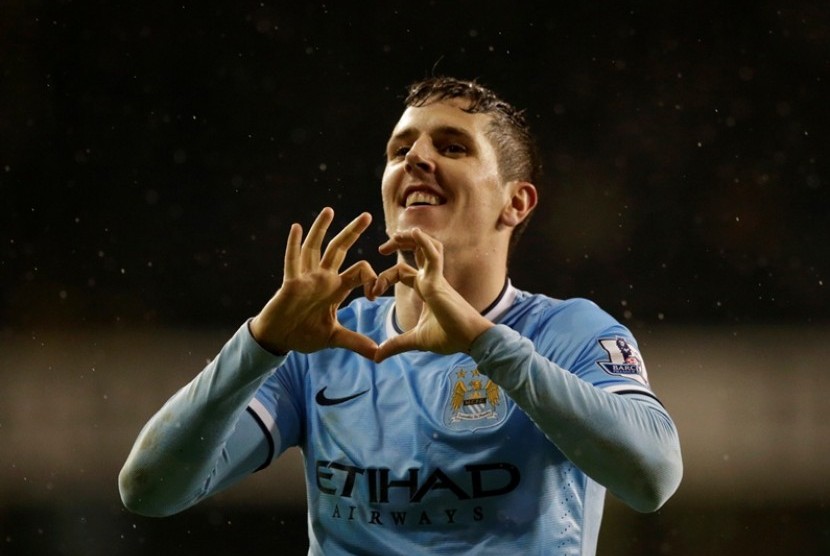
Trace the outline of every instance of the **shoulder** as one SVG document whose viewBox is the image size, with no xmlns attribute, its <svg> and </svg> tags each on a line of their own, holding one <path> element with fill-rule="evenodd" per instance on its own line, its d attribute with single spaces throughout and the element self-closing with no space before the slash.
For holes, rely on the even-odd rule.
<svg viewBox="0 0 830 556">
<path fill-rule="evenodd" d="M 537 320 L 547 322 L 558 327 L 577 328 L 581 330 L 591 330 L 598 331 L 611 327 L 621 326 L 617 320 L 591 300 L 583 298 L 557 299 L 545 295 L 520 291 L 517 297 L 516 304 L 517 314 L 531 315 Z"/>
<path fill-rule="evenodd" d="M 618 383 L 630 386 L 633 380 L 648 388 L 648 377 L 637 343 L 629 329 L 592 301 L 581 298 L 558 300 L 535 294 L 527 294 L 526 303 L 537 308 L 537 318 L 528 320 L 523 329 L 516 327 L 517 331 L 531 338 L 537 350 L 561 366 L 596 385 L 614 385 Z"/>
<path fill-rule="evenodd" d="M 537 351 L 548 356 L 555 356 L 561 360 L 574 360 L 597 345 L 600 339 L 620 335 L 630 338 L 630 332 L 613 317 L 594 302 L 585 298 L 557 299 L 540 294 L 520 292 L 513 309 L 504 323 L 534 342 Z"/>
</svg>

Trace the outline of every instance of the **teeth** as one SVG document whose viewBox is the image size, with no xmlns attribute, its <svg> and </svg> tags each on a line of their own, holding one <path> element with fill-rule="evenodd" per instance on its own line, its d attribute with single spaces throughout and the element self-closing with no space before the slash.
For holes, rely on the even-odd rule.
<svg viewBox="0 0 830 556">
<path fill-rule="evenodd" d="M 441 200 L 438 196 L 428 192 L 422 191 L 415 191 L 408 195 L 405 201 L 405 207 L 409 207 L 416 204 L 426 204 L 432 206 L 441 205 Z"/>
</svg>

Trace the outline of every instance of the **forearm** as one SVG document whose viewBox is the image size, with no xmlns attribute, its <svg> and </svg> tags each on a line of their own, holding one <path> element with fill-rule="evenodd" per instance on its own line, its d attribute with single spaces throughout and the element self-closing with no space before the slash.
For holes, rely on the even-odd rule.
<svg viewBox="0 0 830 556">
<path fill-rule="evenodd" d="M 560 450 L 589 476 L 607 488 L 630 506 L 641 511 L 653 511 L 660 507 L 677 488 L 682 474 L 682 463 L 676 428 L 668 415 L 658 403 L 644 395 L 617 395 L 599 389 L 554 364 L 536 352 L 532 343 L 507 327 L 497 325 L 486 332 L 473 343 L 472 354 L 482 372 L 502 387 Z"/>
<path fill-rule="evenodd" d="M 192 381 L 173 396 L 150 420 L 141 431 L 119 475 L 119 487 L 124 504 L 131 510 L 144 515 L 169 515 L 189 507 L 214 490 L 232 465 L 249 465 L 252 471 L 258 465 L 250 452 L 255 446 L 251 423 L 240 418 L 259 387 L 281 360 L 256 346 L 246 329 L 240 329 L 223 348 L 217 357 Z M 235 447 L 229 453 L 225 446 L 236 430 Z"/>
</svg>

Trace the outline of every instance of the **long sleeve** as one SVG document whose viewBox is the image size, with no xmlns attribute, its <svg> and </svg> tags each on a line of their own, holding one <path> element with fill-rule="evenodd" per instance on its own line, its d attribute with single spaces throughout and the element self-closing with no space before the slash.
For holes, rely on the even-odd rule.
<svg viewBox="0 0 830 556">
<path fill-rule="evenodd" d="M 260 347 L 252 338 L 246 324 L 242 326 L 207 367 L 188 384 L 176 393 L 150 420 L 141 431 L 119 475 L 119 489 L 125 506 L 136 513 L 152 516 L 170 515 L 191 506 L 203 498 L 257 469 L 267 457 L 268 449 L 263 443 L 263 435 L 255 421 L 245 410 L 257 390 L 284 358 L 275 356 Z"/>
<path fill-rule="evenodd" d="M 506 326 L 497 325 L 480 336 L 472 345 L 471 354 L 483 372 L 509 395 L 563 453 L 590 477 L 601 484 L 634 509 L 645 512 L 657 510 L 677 490 L 682 474 L 682 462 L 677 431 L 669 415 L 657 401 L 644 394 L 617 395 L 598 388 L 556 365 L 535 351 L 533 343 Z"/>
</svg>

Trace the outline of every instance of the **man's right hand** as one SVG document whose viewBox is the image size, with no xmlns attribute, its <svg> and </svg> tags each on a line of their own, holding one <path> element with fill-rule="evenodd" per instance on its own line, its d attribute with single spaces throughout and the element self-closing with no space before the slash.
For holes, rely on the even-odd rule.
<svg viewBox="0 0 830 556">
<path fill-rule="evenodd" d="M 325 207 L 312 224 L 306 239 L 302 241 L 302 227 L 297 223 L 291 225 L 285 255 L 283 284 L 261 311 L 250 323 L 250 329 L 254 338 L 261 346 L 275 353 L 286 353 L 291 350 L 309 353 L 327 348 L 338 347 L 349 349 L 372 360 L 378 347 L 376 342 L 366 336 L 345 328 L 337 321 L 337 310 L 352 290 L 363 284 L 365 296 L 372 298 L 371 291 L 377 276 L 368 262 L 362 259 L 341 273 L 339 271 L 348 251 L 371 222 L 371 215 L 365 212 L 356 218 L 331 240 L 321 257 L 322 242 L 334 215 L 333 209 Z"/>
</svg>

